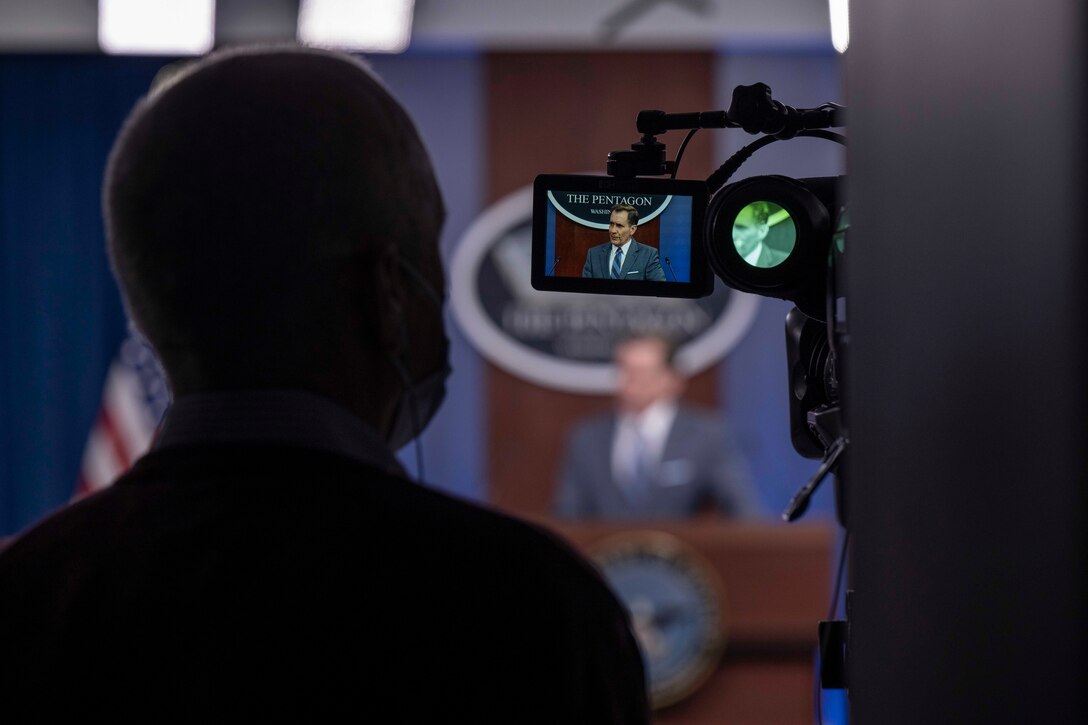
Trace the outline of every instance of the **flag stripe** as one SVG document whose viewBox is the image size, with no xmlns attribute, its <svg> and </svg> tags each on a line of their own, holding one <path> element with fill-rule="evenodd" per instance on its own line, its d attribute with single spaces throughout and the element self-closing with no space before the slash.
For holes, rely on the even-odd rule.
<svg viewBox="0 0 1088 725">
<path fill-rule="evenodd" d="M 120 432 L 119 427 L 108 406 L 99 411 L 98 429 L 104 440 L 105 445 L 119 467 L 123 470 L 131 466 L 132 458 L 126 446 L 126 442 Z"/>
<path fill-rule="evenodd" d="M 104 395 L 104 405 L 116 436 L 123 447 L 123 458 L 126 467 L 149 447 L 156 423 L 151 420 L 147 406 L 143 402 L 144 393 L 138 376 L 131 370 L 118 363 L 113 363 Z"/>
<path fill-rule="evenodd" d="M 170 398 L 163 376 L 153 353 L 134 328 L 130 328 L 130 335 L 123 343 L 114 362 L 110 365 L 104 385 L 100 410 L 89 433 L 74 494 L 75 499 L 109 486 L 133 464 L 151 445 L 158 423 Z"/>
<path fill-rule="evenodd" d="M 106 440 L 105 435 L 100 427 L 96 425 L 92 430 L 83 456 L 82 474 L 87 492 L 92 492 L 107 487 L 124 471 L 123 467 L 115 456 L 113 446 Z"/>
</svg>

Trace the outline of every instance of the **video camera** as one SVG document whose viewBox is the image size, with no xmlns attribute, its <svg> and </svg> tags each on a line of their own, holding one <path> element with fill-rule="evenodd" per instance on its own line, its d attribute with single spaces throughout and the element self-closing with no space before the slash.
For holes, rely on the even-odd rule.
<svg viewBox="0 0 1088 725">
<path fill-rule="evenodd" d="M 758 176 L 728 183 L 745 161 L 767 144 L 799 137 L 814 137 L 845 144 L 845 137 L 825 129 L 845 126 L 843 107 L 829 103 L 814 109 L 796 109 L 773 100 L 769 86 L 761 83 L 735 88 L 729 110 L 672 114 L 656 110 L 640 111 L 635 122 L 641 138 L 628 149 L 608 153 L 606 176 L 542 175 L 535 179 L 533 203 L 532 286 L 539 290 L 624 295 L 697 298 L 711 294 L 714 274 L 733 290 L 791 300 L 796 306 L 787 316 L 787 354 L 790 377 L 790 427 L 793 446 L 801 456 L 823 460 L 815 477 L 795 496 L 782 517 L 792 521 L 802 515 L 815 488 L 836 465 L 847 443 L 839 412 L 837 350 L 844 342 L 844 321 L 837 303 L 836 268 L 845 251 L 845 238 L 849 223 L 842 191 L 844 177 L 792 178 L 778 175 Z M 705 181 L 675 179 L 683 153 L 693 134 L 701 128 L 739 128 L 762 137 L 738 151 Z M 666 159 L 666 147 L 656 137 L 672 129 L 689 131 L 672 162 Z"/>
</svg>

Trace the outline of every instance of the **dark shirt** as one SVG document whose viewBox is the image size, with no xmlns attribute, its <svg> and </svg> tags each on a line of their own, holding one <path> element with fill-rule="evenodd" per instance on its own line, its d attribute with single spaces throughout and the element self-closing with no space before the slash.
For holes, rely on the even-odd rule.
<svg viewBox="0 0 1088 725">
<path fill-rule="evenodd" d="M 55 514 L 17 539 L 0 556 L 0 720 L 84 720 L 320 719 L 345 715 L 371 722 L 443 722 L 635 723 L 647 721 L 642 666 L 625 613 L 592 568 L 553 537 L 535 527 L 407 481 L 375 432 L 330 402 L 290 393 L 178 401 L 169 414 L 156 448 L 113 486 Z"/>
</svg>

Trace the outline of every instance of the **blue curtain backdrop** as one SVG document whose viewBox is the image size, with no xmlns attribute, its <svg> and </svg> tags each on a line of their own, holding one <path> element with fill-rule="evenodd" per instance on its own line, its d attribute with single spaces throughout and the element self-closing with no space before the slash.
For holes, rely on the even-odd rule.
<svg viewBox="0 0 1088 725">
<path fill-rule="evenodd" d="M 105 255 L 98 189 L 112 138 L 136 98 L 146 90 L 164 59 L 0 56 L 0 301 L 0 509 L 0 534 L 11 534 L 70 498 L 78 472 L 83 445 L 98 407 L 105 371 L 124 334 L 123 314 Z"/>
</svg>

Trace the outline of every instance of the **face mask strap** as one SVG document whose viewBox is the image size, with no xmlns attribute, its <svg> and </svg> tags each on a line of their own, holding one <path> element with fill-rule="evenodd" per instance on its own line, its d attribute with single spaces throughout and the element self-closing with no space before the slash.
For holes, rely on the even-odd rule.
<svg viewBox="0 0 1088 725">
<path fill-rule="evenodd" d="M 421 417 L 414 384 L 403 361 L 398 357 L 389 355 L 389 360 L 400 379 L 403 389 L 403 394 L 400 399 L 399 406 L 407 405 L 412 427 L 412 439 L 415 448 L 417 481 L 422 483 L 425 477 L 423 456 L 420 438 L 422 432 Z M 394 426 L 397 422 L 398 411 L 395 411 Z"/>
<path fill-rule="evenodd" d="M 401 271 L 409 276 L 417 285 L 422 292 L 441 309 L 443 306 L 443 299 L 434 288 L 429 281 L 425 279 L 421 272 L 401 257 L 398 256 L 398 263 Z"/>
<path fill-rule="evenodd" d="M 417 480 L 423 483 L 425 476 L 423 454 L 420 440 L 423 427 L 419 401 L 416 392 L 417 386 L 413 381 L 403 361 L 398 356 L 389 356 L 390 361 L 400 379 L 404 391 L 399 406 L 407 406 L 412 428 L 411 432 L 415 447 Z M 398 265 L 401 271 L 411 279 L 422 293 L 441 310 L 444 309 L 444 300 L 430 283 L 417 268 L 398 255 Z M 408 332 L 406 324 L 402 329 L 406 348 L 408 345 Z M 395 416 L 399 418 L 399 411 L 395 411 Z M 394 419 L 394 428 L 398 421 Z"/>
</svg>

